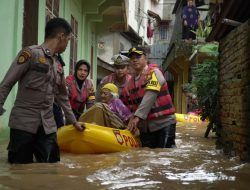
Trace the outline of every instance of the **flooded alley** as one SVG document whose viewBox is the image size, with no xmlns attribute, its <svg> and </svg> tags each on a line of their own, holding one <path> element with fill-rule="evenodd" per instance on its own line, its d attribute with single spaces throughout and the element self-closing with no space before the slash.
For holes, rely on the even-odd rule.
<svg viewBox="0 0 250 190">
<path fill-rule="evenodd" d="M 164 190 L 250 190 L 250 15 L 250 1 L 241 0 L 61 0 L 0 0 L 0 37 L 0 116 L 0 190 Z M 160 148 L 152 149 L 147 147 L 172 147 L 176 148 Z M 40 163 L 32 163 L 36 159 Z M 206 129 L 210 132 L 207 136 Z"/>
<path fill-rule="evenodd" d="M 220 151 L 215 149 L 215 139 L 212 135 L 207 139 L 203 137 L 205 129 L 204 126 L 185 125 L 178 122 L 177 131 L 177 148 L 173 149 L 155 149 L 142 148 L 125 152 L 96 155 L 84 155 L 62 154 L 60 163 L 56 164 L 43 164 L 11 165 L 7 164 L 7 153 L 6 149 L 7 141 L 0 145 L 1 154 L 0 165 L 0 190 L 25 190 L 62 189 L 60 190 L 75 189 L 152 189 L 249 189 L 250 164 L 241 163 L 237 157 L 229 158 Z"/>
</svg>

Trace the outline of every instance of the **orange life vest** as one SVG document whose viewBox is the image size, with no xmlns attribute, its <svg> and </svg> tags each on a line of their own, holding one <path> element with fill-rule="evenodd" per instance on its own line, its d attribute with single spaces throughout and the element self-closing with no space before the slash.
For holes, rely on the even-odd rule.
<svg viewBox="0 0 250 190">
<path fill-rule="evenodd" d="M 141 102 L 145 93 L 145 88 L 149 80 L 147 79 L 149 79 L 156 68 L 155 64 L 151 65 L 149 65 L 148 69 L 141 75 L 137 85 L 135 85 L 135 79 L 133 76 L 131 79 L 127 84 L 126 88 L 123 90 L 121 98 L 125 105 L 127 105 L 130 110 L 130 111 L 134 113 L 137 109 Z M 147 117 L 148 120 L 151 120 L 161 116 L 174 114 L 175 110 L 171 97 L 169 93 L 167 82 L 165 82 L 161 87 L 160 91 L 158 94 L 156 101 L 153 105 Z"/>
<path fill-rule="evenodd" d="M 66 77 L 66 84 L 69 90 L 69 99 L 72 109 L 73 110 L 74 110 L 81 113 L 83 112 L 87 101 L 89 97 L 93 97 L 94 99 L 94 92 L 91 92 L 93 87 L 91 80 L 87 79 L 85 79 L 84 83 L 85 83 L 81 90 L 81 97 L 79 100 L 78 96 L 79 92 L 77 88 L 77 83 L 74 76 L 73 75 L 69 75 L 71 76 Z"/>
</svg>

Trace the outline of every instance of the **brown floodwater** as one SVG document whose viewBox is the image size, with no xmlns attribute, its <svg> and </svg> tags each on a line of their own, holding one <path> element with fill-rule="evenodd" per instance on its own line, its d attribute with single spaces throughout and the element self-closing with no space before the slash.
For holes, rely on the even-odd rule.
<svg viewBox="0 0 250 190">
<path fill-rule="evenodd" d="M 160 189 L 186 189 L 250 189 L 250 164 L 243 163 L 236 157 L 230 158 L 224 155 L 220 150 L 215 150 L 215 138 L 212 136 L 207 139 L 203 137 L 205 128 L 201 126 L 185 125 L 179 123 L 177 127 L 177 148 L 171 149 L 154 149 L 142 148 L 125 152 L 121 152 L 109 154 L 91 155 L 76 155 L 65 153 L 61 153 L 61 162 L 56 164 L 41 164 L 11 165 L 6 162 L 7 158 L 7 153 L 6 148 L 7 144 L 7 140 L 0 139 L 0 190 L 41 190 L 48 189 L 73 190 L 84 189 L 88 190 L 101 189 L 137 189 L 149 190 Z"/>
</svg>

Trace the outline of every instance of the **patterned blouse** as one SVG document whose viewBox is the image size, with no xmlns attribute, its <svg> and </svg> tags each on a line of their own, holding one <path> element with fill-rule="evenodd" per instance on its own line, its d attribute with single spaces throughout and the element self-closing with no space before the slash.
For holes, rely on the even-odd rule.
<svg viewBox="0 0 250 190">
<path fill-rule="evenodd" d="M 129 120 L 132 115 L 132 113 L 130 111 L 123 103 L 119 98 L 115 98 L 111 100 L 108 105 L 112 112 L 114 112 L 123 122 L 127 122 Z"/>
<path fill-rule="evenodd" d="M 199 13 L 196 7 L 194 6 L 185 6 L 182 11 L 182 19 L 187 21 L 187 25 L 190 27 L 195 28 L 197 28 L 198 24 L 198 21 Z"/>
</svg>

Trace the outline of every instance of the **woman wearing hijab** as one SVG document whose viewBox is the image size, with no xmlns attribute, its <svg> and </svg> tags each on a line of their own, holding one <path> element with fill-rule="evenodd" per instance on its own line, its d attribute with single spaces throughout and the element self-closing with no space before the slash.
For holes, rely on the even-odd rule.
<svg viewBox="0 0 250 190">
<path fill-rule="evenodd" d="M 66 84 L 68 88 L 68 91 L 70 103 L 73 111 L 77 119 L 78 120 L 81 115 L 84 111 L 85 108 L 88 109 L 94 104 L 95 100 L 95 94 L 93 84 L 91 80 L 87 78 L 89 74 L 90 70 L 90 64 L 85 60 L 80 60 L 76 63 L 75 68 L 75 70 L 74 75 L 69 75 L 66 79 Z"/>
<path fill-rule="evenodd" d="M 109 107 L 111 111 L 115 113 L 125 124 L 128 123 L 129 119 L 132 117 L 132 113 L 130 111 L 123 103 L 118 97 L 119 97 L 118 91 L 118 87 L 115 84 L 111 83 L 107 83 L 102 87 L 101 94 L 101 99 L 102 103 L 106 103 Z"/>
</svg>

